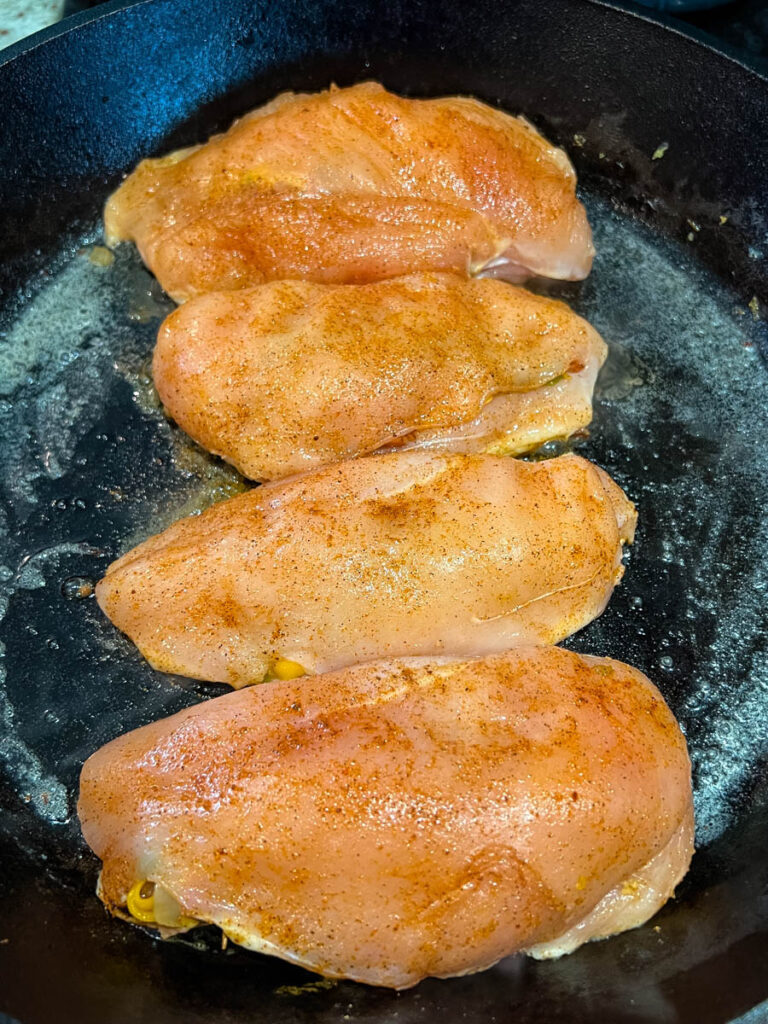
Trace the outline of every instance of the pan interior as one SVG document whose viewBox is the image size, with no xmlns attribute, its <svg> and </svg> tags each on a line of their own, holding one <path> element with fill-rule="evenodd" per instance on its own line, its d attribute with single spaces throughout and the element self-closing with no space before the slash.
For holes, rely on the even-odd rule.
<svg viewBox="0 0 768 1024">
<path fill-rule="evenodd" d="M 98 865 L 84 847 L 74 814 L 79 767 L 92 751 L 119 734 L 221 692 L 223 688 L 156 674 L 98 611 L 91 588 L 117 554 L 177 519 L 245 487 L 234 470 L 201 451 L 163 415 L 150 379 L 151 351 L 159 321 L 173 307 L 128 245 L 109 258 L 95 225 L 76 248 L 62 253 L 52 274 L 5 319 L 0 354 L 0 466 L 2 470 L 0 597 L 0 757 L 11 784 L 4 825 L 73 904 L 93 900 Z M 678 901 L 662 912 L 662 927 L 681 933 L 712 882 L 712 857 L 705 852 L 750 826 L 764 810 L 768 679 L 764 539 L 768 532 L 768 422 L 759 307 L 747 307 L 696 259 L 696 238 L 680 244 L 662 238 L 596 195 L 586 196 L 599 254 L 591 277 L 581 285 L 546 285 L 546 290 L 567 299 L 601 331 L 610 345 L 610 357 L 600 377 L 590 435 L 569 445 L 608 470 L 639 506 L 639 530 L 624 579 L 603 616 L 568 643 L 577 650 L 620 658 L 639 667 L 657 683 L 686 731 L 693 762 L 699 852 Z M 648 949 L 647 968 L 655 978 L 678 970 L 681 948 L 656 950 L 651 925 L 617 941 L 617 950 Z M 606 960 L 603 944 L 575 953 L 568 969 L 549 964 L 551 981 L 567 987 L 579 965 Z M 496 977 L 508 983 L 514 960 L 493 969 Z M 302 982 L 304 973 L 286 966 L 277 977 Z M 206 945 L 205 957 L 221 955 Z"/>
</svg>

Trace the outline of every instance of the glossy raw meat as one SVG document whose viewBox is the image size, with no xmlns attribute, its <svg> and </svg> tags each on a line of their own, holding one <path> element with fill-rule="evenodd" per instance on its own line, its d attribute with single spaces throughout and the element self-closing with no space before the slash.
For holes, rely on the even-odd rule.
<svg viewBox="0 0 768 1024">
<path fill-rule="evenodd" d="M 640 672 L 620 663 L 550 648 L 528 648 L 470 662 L 419 659 L 380 662 L 289 683 L 275 683 L 214 699 L 114 740 L 84 764 L 78 810 L 86 840 L 104 862 L 99 894 L 111 911 L 124 914 L 129 892 L 144 879 L 154 883 L 155 911 L 171 929 L 183 917 L 217 924 L 235 941 L 327 974 L 402 989 L 429 975 L 448 976 L 480 970 L 521 949 L 546 957 L 642 923 L 668 899 L 686 870 L 693 850 L 690 768 L 684 739 L 661 695 Z"/>
<path fill-rule="evenodd" d="M 116 561 L 96 588 L 100 607 L 158 669 L 239 686 L 262 680 L 282 658 L 315 673 L 377 658 L 416 655 L 472 656 L 498 651 L 523 642 L 556 643 L 601 613 L 621 573 L 621 544 L 632 537 L 636 512 L 621 490 L 602 471 L 575 455 L 531 464 L 507 458 L 405 452 L 353 460 L 278 483 L 267 484 L 173 525 Z"/>
<path fill-rule="evenodd" d="M 591 421 L 591 390 L 607 349 L 597 332 L 562 303 L 491 279 L 466 279 L 455 275 L 419 274 L 366 285 L 323 285 L 294 281 L 275 282 L 240 291 L 214 293 L 192 300 L 170 315 L 161 328 L 154 358 L 154 382 L 169 413 L 197 442 L 231 462 L 251 479 L 274 479 L 393 445 L 517 454 L 555 437 L 564 438 Z"/>
<path fill-rule="evenodd" d="M 486 271 L 518 281 L 529 274 L 576 280 L 589 274 L 593 254 L 591 234 L 583 207 L 575 196 L 575 174 L 566 154 L 545 141 L 529 123 L 467 98 L 415 100 L 395 96 L 373 82 L 311 95 L 286 93 L 236 122 L 229 131 L 205 144 L 142 163 L 109 200 L 104 214 L 108 244 L 132 239 L 166 291 L 179 301 L 197 294 L 290 277 L 333 283 L 366 282 L 421 270 Z"/>
</svg>

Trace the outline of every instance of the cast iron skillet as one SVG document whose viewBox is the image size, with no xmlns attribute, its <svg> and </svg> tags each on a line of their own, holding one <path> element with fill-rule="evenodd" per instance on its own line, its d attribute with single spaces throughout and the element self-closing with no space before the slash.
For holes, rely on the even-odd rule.
<svg viewBox="0 0 768 1024">
<path fill-rule="evenodd" d="M 0 68 L 0 281 L 3 303 L 0 346 L 0 638 L 4 651 L 0 692 L 0 845 L 0 1010 L 26 1024 L 70 1022 L 380 1021 L 687 1021 L 768 1021 L 768 867 L 764 858 L 768 807 L 764 542 L 768 502 L 764 303 L 768 302 L 768 83 L 734 61 L 645 16 L 586 0 L 256 0 L 149 0 L 111 5 L 8 51 Z M 99 614 L 88 588 L 118 551 L 175 518 L 239 488 L 237 475 L 199 453 L 159 411 L 146 373 L 158 319 L 170 307 L 128 246 L 108 268 L 93 262 L 102 201 L 124 173 L 145 155 L 198 140 L 284 88 L 314 89 L 371 76 L 413 95 L 467 92 L 526 115 L 573 154 L 596 230 L 599 258 L 585 285 L 552 287 L 592 318 L 614 347 L 600 385 L 592 434 L 577 447 L 613 473 L 640 505 L 640 529 L 625 579 L 603 617 L 571 642 L 574 647 L 631 661 L 657 681 L 687 731 L 694 764 L 699 852 L 676 900 L 644 928 L 544 965 L 513 957 L 480 976 L 428 983 L 400 995 L 347 983 L 327 986 L 297 968 L 230 947 L 225 953 L 206 929 L 186 942 L 162 943 L 105 915 L 93 892 L 98 866 L 83 846 L 74 814 L 78 770 L 84 757 L 116 734 L 215 693 L 218 688 L 155 674 Z"/>
</svg>

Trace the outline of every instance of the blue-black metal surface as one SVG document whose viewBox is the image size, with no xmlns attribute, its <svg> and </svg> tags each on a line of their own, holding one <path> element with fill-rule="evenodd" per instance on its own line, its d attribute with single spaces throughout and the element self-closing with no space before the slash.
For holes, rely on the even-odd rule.
<svg viewBox="0 0 768 1024">
<path fill-rule="evenodd" d="M 0 1009 L 26 1024 L 51 1021 L 170 1022 L 435 1021 L 677 1021 L 705 1024 L 736 1019 L 768 998 L 768 865 L 764 854 L 768 814 L 768 694 L 763 550 L 768 502 L 765 309 L 768 303 L 768 83 L 694 39 L 637 14 L 586 0 L 435 0 L 356 0 L 146 0 L 135 4 L 109 4 L 6 52 L 0 65 L 0 665 Z M 678 898 L 648 927 L 544 965 L 514 958 L 474 978 L 429 982 L 401 996 L 347 983 L 320 989 L 299 969 L 235 949 L 220 952 L 213 934 L 164 945 L 106 915 L 93 895 L 97 864 L 84 848 L 73 813 L 79 765 L 92 750 L 122 731 L 213 694 L 216 688 L 155 674 L 79 592 L 125 545 L 238 486 L 234 474 L 196 451 L 158 411 L 146 375 L 154 333 L 167 304 L 129 248 L 108 268 L 89 260 L 103 201 L 117 180 L 143 156 L 200 139 L 283 88 L 313 89 L 366 77 L 417 96 L 466 91 L 529 117 L 574 157 L 595 227 L 599 256 L 585 285 L 555 287 L 598 325 L 614 348 L 599 390 L 592 436 L 579 447 L 616 476 L 640 507 L 640 531 L 624 583 L 603 618 L 573 640 L 574 646 L 636 663 L 658 683 L 688 732 L 694 763 L 700 850 Z"/>
</svg>

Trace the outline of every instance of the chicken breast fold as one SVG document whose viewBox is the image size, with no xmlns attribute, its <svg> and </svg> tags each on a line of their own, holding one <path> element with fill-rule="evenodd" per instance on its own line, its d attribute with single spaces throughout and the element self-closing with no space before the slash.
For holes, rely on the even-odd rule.
<svg viewBox="0 0 768 1024">
<path fill-rule="evenodd" d="M 289 278 L 331 283 L 361 283 L 419 271 L 488 272 L 516 280 L 532 275 L 579 280 L 589 272 L 593 251 L 587 216 L 575 195 L 575 173 L 565 153 L 549 144 L 525 119 L 512 117 L 473 99 L 459 97 L 419 100 L 398 97 L 372 82 L 310 95 L 287 93 L 236 121 L 227 133 L 212 137 L 206 144 L 142 162 L 110 198 L 104 211 L 107 244 L 134 239 L 145 262 L 172 297 L 179 302 L 198 294 Z"/>
<path fill-rule="evenodd" d="M 516 951 L 555 956 L 587 940 L 639 925 L 670 897 L 693 853 L 690 769 L 684 738 L 658 691 L 641 673 L 623 664 L 551 648 L 524 648 L 470 662 L 421 659 L 380 662 L 286 683 L 273 683 L 220 697 L 118 738 L 92 756 L 84 765 L 78 810 L 85 838 L 103 862 L 99 894 L 110 909 L 124 915 L 137 884 L 149 885 L 165 916 L 172 905 L 181 928 L 200 920 L 217 924 L 232 940 L 329 975 L 402 989 L 429 975 L 444 977 L 479 970 Z"/>
<path fill-rule="evenodd" d="M 375 658 L 420 655 L 475 656 L 527 642 L 556 643 L 600 614 L 622 572 L 622 544 L 632 539 L 637 513 L 622 491 L 605 473 L 575 455 L 530 464 L 508 458 L 403 452 L 354 460 L 252 490 L 177 523 L 116 560 L 96 587 L 100 607 L 158 669 L 239 686 L 263 680 L 278 661 L 287 660 L 310 672 L 323 672 Z"/>
<path fill-rule="evenodd" d="M 466 280 L 455 275 L 420 274 L 367 285 L 328 286 L 296 281 L 275 282 L 240 291 L 209 294 L 188 302 L 169 316 L 160 329 L 153 364 L 154 381 L 165 407 L 182 428 L 207 449 L 227 459 L 249 478 L 267 481 L 388 447 L 428 447 L 432 450 L 518 454 L 554 438 L 566 438 L 590 422 L 592 387 L 607 350 L 598 333 L 564 304 L 491 279 Z"/>
</svg>

